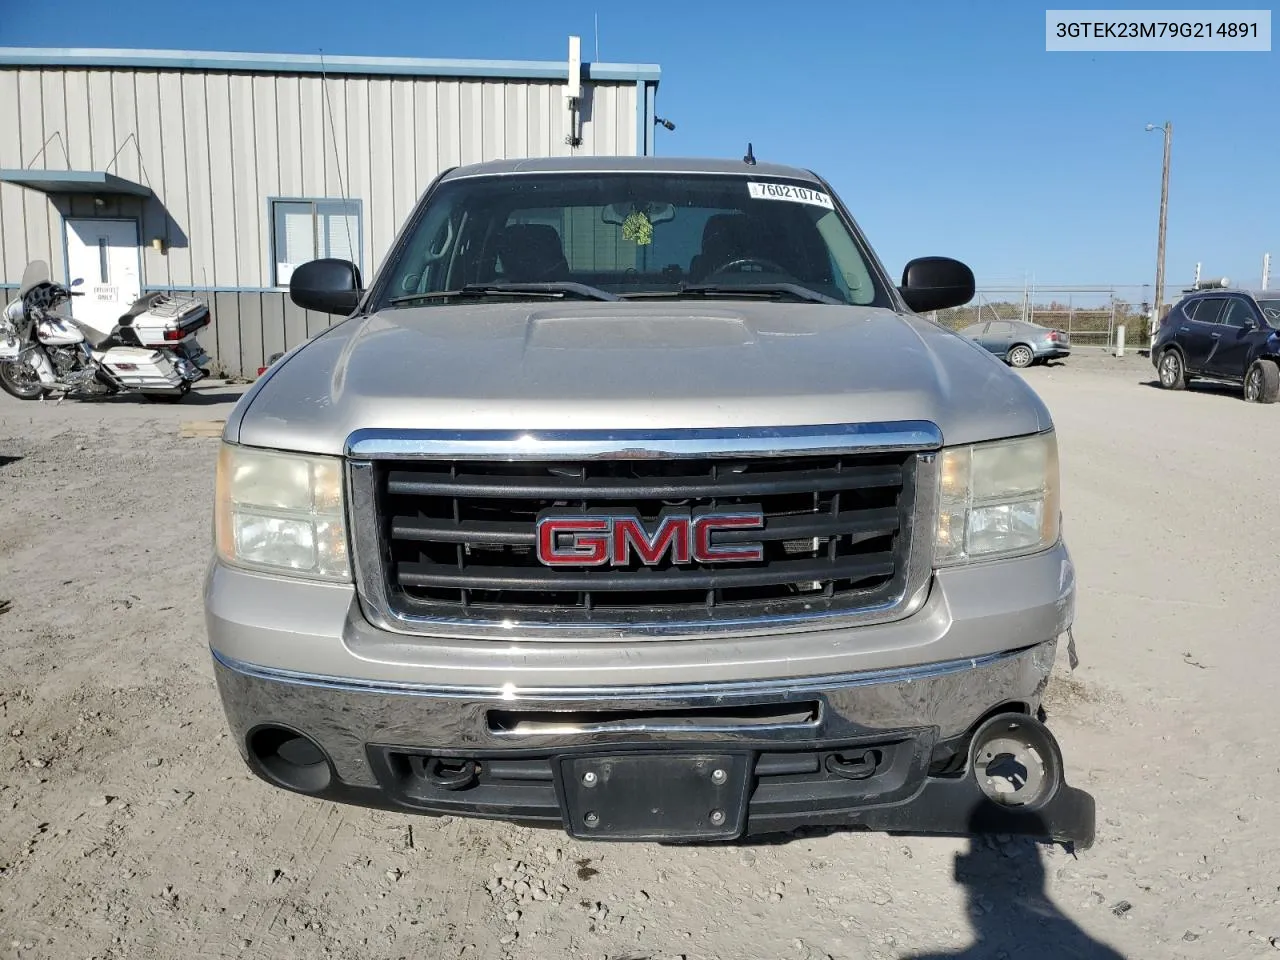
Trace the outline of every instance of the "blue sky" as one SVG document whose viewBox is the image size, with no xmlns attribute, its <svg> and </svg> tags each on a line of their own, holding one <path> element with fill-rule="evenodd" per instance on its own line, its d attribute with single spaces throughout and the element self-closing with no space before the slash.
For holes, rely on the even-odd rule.
<svg viewBox="0 0 1280 960">
<path fill-rule="evenodd" d="M 941 253 L 965 259 L 984 283 L 1006 282 L 1143 284 L 1153 282 L 1162 140 L 1143 125 L 1174 121 L 1167 266 L 1170 283 L 1188 281 L 1198 260 L 1207 274 L 1256 284 L 1264 251 L 1273 252 L 1273 275 L 1280 276 L 1280 53 L 1047 53 L 1044 49 L 1044 6 L 1018 2 L 825 3 L 797 6 L 752 2 L 646 2 L 468 3 L 221 0 L 200 6 L 121 0 L 46 0 L 42 3 L 4 4 L 0 45 L 134 47 L 498 59 L 563 59 L 568 33 L 582 35 L 584 60 L 594 58 L 593 18 L 598 11 L 600 60 L 661 64 L 658 112 L 677 123 L 675 132 L 657 131 L 659 153 L 740 157 L 751 140 L 757 157 L 811 167 L 827 177 L 852 210 L 893 274 L 912 256 Z"/>
</svg>

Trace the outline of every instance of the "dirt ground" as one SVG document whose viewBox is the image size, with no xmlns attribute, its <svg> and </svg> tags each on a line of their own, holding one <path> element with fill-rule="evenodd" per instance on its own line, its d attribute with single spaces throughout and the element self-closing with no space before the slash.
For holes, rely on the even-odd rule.
<svg viewBox="0 0 1280 960">
<path fill-rule="evenodd" d="M 1280 669 L 1272 578 L 1274 486 L 1280 471 L 1280 408 L 1246 405 L 1230 390 L 1159 391 L 1144 358 L 1091 355 L 1025 374 L 1050 405 L 1060 430 L 1066 535 L 1078 565 L 1077 671 L 1061 663 L 1046 708 L 1065 749 L 1069 779 L 1098 798 L 1098 844 L 1077 854 L 1021 842 L 910 839 L 846 832 L 730 847 L 678 848 L 577 843 L 556 832 L 453 819 L 438 820 L 335 806 L 276 791 L 248 775 L 227 736 L 205 645 L 199 594 L 208 551 L 214 439 L 179 439 L 179 420 L 224 417 L 237 390 L 214 384 L 180 407 L 123 402 L 22 404 L 0 395 L 0 609 L 0 759 L 0 958 L 630 958 L 1067 958 L 1258 958 L 1280 955 L 1280 897 L 1276 680 Z"/>
</svg>

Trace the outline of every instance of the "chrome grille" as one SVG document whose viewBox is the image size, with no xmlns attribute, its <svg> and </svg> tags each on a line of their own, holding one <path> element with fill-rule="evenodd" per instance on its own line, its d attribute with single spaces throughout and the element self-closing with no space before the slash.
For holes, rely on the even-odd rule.
<svg viewBox="0 0 1280 960">
<path fill-rule="evenodd" d="M 474 436 L 455 444 L 461 456 L 450 458 L 446 442 L 433 440 L 416 456 L 413 443 L 380 444 L 363 439 L 350 447 L 357 572 L 363 601 L 374 624 L 408 632 L 493 636 L 516 626 L 559 637 L 611 626 L 621 635 L 653 634 L 818 618 L 892 619 L 928 578 L 930 538 L 912 545 L 922 516 L 931 521 L 936 441 L 926 429 L 897 433 L 878 429 L 866 450 L 829 451 L 833 443 L 791 443 L 799 452 L 753 455 L 749 441 L 736 436 L 737 448 L 699 455 L 687 439 L 674 440 L 649 451 L 592 449 L 588 456 L 572 457 L 572 441 L 564 441 L 546 457 L 534 457 L 529 449 L 504 457 L 498 443 L 490 456 Z M 689 510 L 755 507 L 766 517 L 764 529 L 717 532 L 715 543 L 763 542 L 764 558 L 759 563 L 673 564 L 668 556 L 655 566 L 549 568 L 539 563 L 535 550 L 535 520 L 545 510 L 633 512 L 650 524 L 674 504 Z"/>
</svg>

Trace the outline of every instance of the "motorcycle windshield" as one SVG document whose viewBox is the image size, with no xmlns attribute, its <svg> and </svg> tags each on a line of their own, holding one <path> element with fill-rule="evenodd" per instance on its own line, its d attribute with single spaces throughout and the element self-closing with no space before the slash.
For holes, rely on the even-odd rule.
<svg viewBox="0 0 1280 960">
<path fill-rule="evenodd" d="M 20 297 L 24 296 L 34 287 L 51 279 L 51 274 L 47 262 L 40 260 L 29 262 L 23 273 L 21 280 L 19 292 Z"/>
</svg>

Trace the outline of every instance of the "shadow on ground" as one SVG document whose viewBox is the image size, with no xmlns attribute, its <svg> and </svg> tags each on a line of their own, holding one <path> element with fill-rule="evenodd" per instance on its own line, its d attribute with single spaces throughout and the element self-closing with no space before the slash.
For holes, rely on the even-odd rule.
<svg viewBox="0 0 1280 960">
<path fill-rule="evenodd" d="M 1185 389 L 1186 393 L 1233 399 L 1243 402 L 1242 395 L 1242 386 L 1238 384 L 1204 381 L 1197 380 L 1189 383 Z M 1142 381 L 1142 386 L 1160 390 L 1165 390 L 1157 379 Z"/>
<path fill-rule="evenodd" d="M 1001 844 L 988 837 L 976 836 L 970 840 L 970 850 L 955 857 L 954 879 L 965 888 L 967 911 L 975 943 L 957 951 L 902 954 L 902 960 L 997 960 L 1003 958 L 1026 957 L 1038 960 L 1125 960 L 1121 954 L 1089 936 L 1057 908 L 1046 891 L 1046 869 L 1040 845 L 1031 840 L 1018 838 Z"/>
<path fill-rule="evenodd" d="M 112 405 L 146 405 L 182 407 L 235 403 L 242 395 L 244 391 L 240 389 L 227 388 L 212 390 L 193 390 L 181 399 L 168 399 L 150 400 L 142 394 L 130 392 L 116 395 L 96 397 L 80 397 L 68 396 L 62 402 L 66 403 Z M 57 396 L 29 402 L 58 403 Z"/>
</svg>

